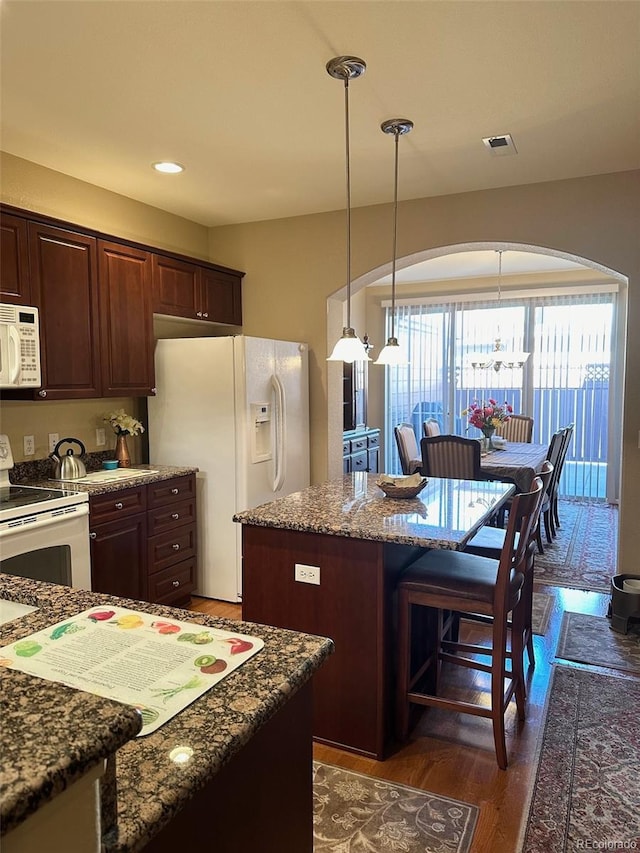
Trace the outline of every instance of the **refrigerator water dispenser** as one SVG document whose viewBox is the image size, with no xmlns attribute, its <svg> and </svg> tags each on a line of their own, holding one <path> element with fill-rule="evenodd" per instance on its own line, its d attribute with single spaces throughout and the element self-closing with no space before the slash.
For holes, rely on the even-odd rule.
<svg viewBox="0 0 640 853">
<path fill-rule="evenodd" d="M 252 463 L 257 463 L 272 460 L 271 410 L 271 403 L 259 402 L 250 404 L 251 424 L 251 459 Z"/>
</svg>

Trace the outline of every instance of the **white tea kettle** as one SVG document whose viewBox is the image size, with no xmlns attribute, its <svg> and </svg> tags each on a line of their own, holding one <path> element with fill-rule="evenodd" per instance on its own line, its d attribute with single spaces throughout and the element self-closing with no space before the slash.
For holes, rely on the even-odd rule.
<svg viewBox="0 0 640 853">
<path fill-rule="evenodd" d="M 54 461 L 55 465 L 54 474 L 54 479 L 68 480 L 79 479 L 86 476 L 86 467 L 80 456 L 75 456 L 72 448 L 68 449 L 63 457 L 60 456 L 59 449 L 64 443 L 74 443 L 78 445 L 81 452 L 81 456 L 86 453 L 85 447 L 80 440 L 73 438 L 64 438 L 58 442 L 50 456 Z"/>
</svg>

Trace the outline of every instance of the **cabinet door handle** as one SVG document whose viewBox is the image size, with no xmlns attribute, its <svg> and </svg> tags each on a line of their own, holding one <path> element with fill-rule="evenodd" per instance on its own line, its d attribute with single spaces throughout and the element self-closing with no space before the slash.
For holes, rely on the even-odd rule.
<svg viewBox="0 0 640 853">
<path fill-rule="evenodd" d="M 173 550 L 177 551 L 178 550 L 180 549 L 180 545 L 178 543 L 174 543 L 172 546 Z"/>
<path fill-rule="evenodd" d="M 171 491 L 172 494 L 175 495 L 179 494 L 179 489 L 177 488 L 173 488 Z"/>
<path fill-rule="evenodd" d="M 208 312 L 204 312 L 202 316 L 205 318 L 208 318 Z"/>
<path fill-rule="evenodd" d="M 158 394 L 157 393 L 157 387 L 153 387 L 152 389 L 151 387 L 151 393 L 154 395 Z"/>
<path fill-rule="evenodd" d="M 89 536 L 90 536 L 91 539 L 96 539 L 97 535 L 95 532 L 90 532 Z"/>
<path fill-rule="evenodd" d="M 115 509 L 119 510 L 123 509 L 123 503 L 121 502 L 116 502 L 114 505 Z"/>
<path fill-rule="evenodd" d="M 41 398 L 45 398 L 47 395 L 47 391 L 43 389 L 38 392 L 38 394 Z"/>
<path fill-rule="evenodd" d="M 179 517 L 179 513 L 172 513 L 171 517 L 172 517 L 173 520 L 178 520 L 180 516 Z"/>
<path fill-rule="evenodd" d="M 181 583 L 177 580 L 175 580 L 172 582 L 172 586 L 175 588 L 178 588 L 180 584 Z"/>
<path fill-rule="evenodd" d="M 199 311 L 197 313 L 196 311 L 196 316 L 200 318 L 204 315 L 201 313 L 203 312 Z"/>
</svg>

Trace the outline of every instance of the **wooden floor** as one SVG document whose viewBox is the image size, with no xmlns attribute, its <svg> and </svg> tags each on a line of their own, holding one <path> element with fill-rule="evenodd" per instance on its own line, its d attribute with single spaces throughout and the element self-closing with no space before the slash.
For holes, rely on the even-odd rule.
<svg viewBox="0 0 640 853">
<path fill-rule="evenodd" d="M 490 720 L 431 709 L 425 710 L 408 742 L 382 763 L 319 744 L 314 744 L 314 759 L 474 804 L 481 809 L 470 853 L 510 853 L 517 851 L 522 822 L 526 820 L 527 800 L 534 780 L 536 747 L 542 724 L 545 699 L 562 617 L 564 610 L 602 615 L 606 613 L 610 595 L 546 586 L 537 586 L 536 591 L 549 593 L 554 599 L 550 623 L 545 636 L 535 636 L 536 668 L 529 671 L 527 720 L 519 729 L 514 706 L 509 710 L 506 720 L 509 767 L 506 772 L 499 769 L 495 761 Z M 241 619 L 241 606 L 194 597 L 191 609 L 226 618 Z M 475 684 L 482 690 L 483 682 L 479 679 Z M 471 627 L 470 631 L 485 630 Z"/>
</svg>

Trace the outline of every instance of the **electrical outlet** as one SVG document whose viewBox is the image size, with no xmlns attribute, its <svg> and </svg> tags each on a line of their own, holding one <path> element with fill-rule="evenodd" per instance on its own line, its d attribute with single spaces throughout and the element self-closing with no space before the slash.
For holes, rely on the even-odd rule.
<svg viewBox="0 0 640 853">
<path fill-rule="evenodd" d="M 320 567 L 301 564 L 295 564 L 295 581 L 316 585 L 320 585 Z"/>
<path fill-rule="evenodd" d="M 54 452 L 55 447 L 59 440 L 59 433 L 48 433 L 48 440 L 49 452 Z"/>
<path fill-rule="evenodd" d="M 96 428 L 96 446 L 104 446 L 106 443 L 106 436 L 104 428 Z"/>
<path fill-rule="evenodd" d="M 24 456 L 31 456 L 35 454 L 35 440 L 33 435 L 27 435 L 23 437 Z"/>
</svg>

